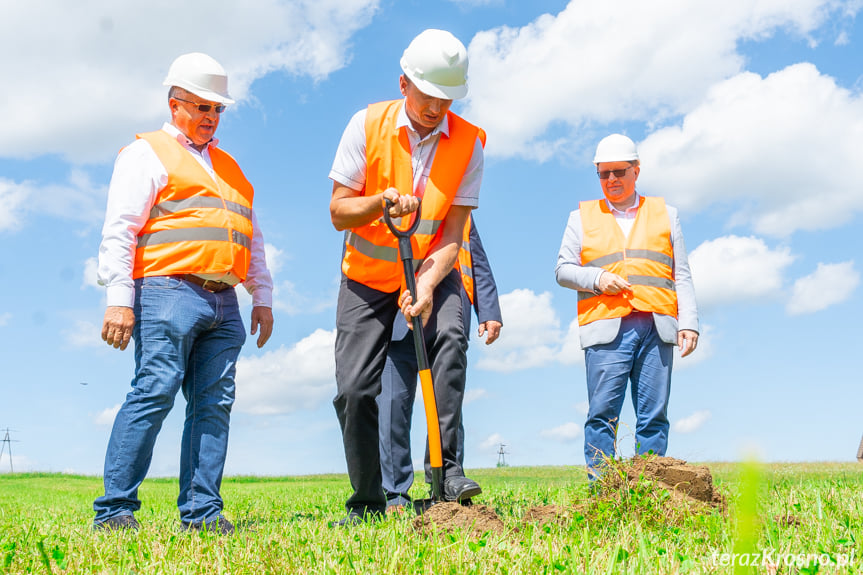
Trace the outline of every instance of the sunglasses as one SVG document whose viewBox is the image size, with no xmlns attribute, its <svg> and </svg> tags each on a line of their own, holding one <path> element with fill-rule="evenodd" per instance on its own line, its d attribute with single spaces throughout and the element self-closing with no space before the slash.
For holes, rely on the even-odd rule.
<svg viewBox="0 0 863 575">
<path fill-rule="evenodd" d="M 198 111 L 202 113 L 209 113 L 214 107 L 217 114 L 221 114 L 225 110 L 227 106 L 223 104 L 218 104 L 216 105 L 199 103 L 182 99 L 175 97 L 174 99 L 182 102 L 189 103 L 195 105 Z"/>
<path fill-rule="evenodd" d="M 612 173 L 613 173 L 616 178 L 621 178 L 625 176 L 627 171 L 633 166 L 630 166 L 625 168 L 616 170 L 611 170 L 597 171 L 600 180 L 604 180 L 608 179 Z"/>
</svg>

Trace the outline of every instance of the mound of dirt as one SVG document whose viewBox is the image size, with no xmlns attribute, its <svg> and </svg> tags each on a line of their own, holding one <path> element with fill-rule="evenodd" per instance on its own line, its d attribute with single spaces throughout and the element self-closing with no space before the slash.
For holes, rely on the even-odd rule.
<svg viewBox="0 0 863 575">
<path fill-rule="evenodd" d="M 526 511 L 522 520 L 524 524 L 535 523 L 541 526 L 551 523 L 562 525 L 567 524 L 572 518 L 574 509 L 551 504 L 542 506 L 531 507 Z"/>
<path fill-rule="evenodd" d="M 464 506 L 456 502 L 442 502 L 431 506 L 423 515 L 418 516 L 412 520 L 412 526 L 415 531 L 422 532 L 445 532 L 449 533 L 459 530 L 472 536 L 478 538 L 487 532 L 497 535 L 504 534 L 506 530 L 504 524 L 491 508 L 483 505 L 474 505 Z"/>
<path fill-rule="evenodd" d="M 620 468 L 625 469 L 628 481 L 633 482 L 643 478 L 654 481 L 670 489 L 673 494 L 682 495 L 687 499 L 708 504 L 715 507 L 724 505 L 724 499 L 719 491 L 715 488 L 710 470 L 705 466 L 689 465 L 686 461 L 669 457 L 651 456 L 653 457 L 637 457 L 630 460 L 629 465 L 624 465 Z M 620 479 L 614 473 L 606 475 L 612 476 L 615 480 Z"/>
</svg>

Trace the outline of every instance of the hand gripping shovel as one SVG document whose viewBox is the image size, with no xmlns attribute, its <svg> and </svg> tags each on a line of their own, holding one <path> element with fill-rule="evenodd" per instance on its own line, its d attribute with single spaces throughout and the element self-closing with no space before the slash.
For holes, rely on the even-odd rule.
<svg viewBox="0 0 863 575">
<path fill-rule="evenodd" d="M 442 491 L 443 470 L 442 449 L 438 414 L 433 384 L 424 337 L 421 317 L 415 316 L 412 320 L 413 336 L 427 424 L 432 483 L 431 499 L 416 500 L 412 503 L 417 514 L 421 514 L 432 505 L 443 500 Z M 420 223 L 421 205 L 417 208 L 413 223 L 407 230 L 401 230 L 395 226 L 389 214 L 389 208 L 393 205 L 390 200 L 386 200 L 386 205 L 383 211 L 384 219 L 389 229 L 398 239 L 399 256 L 402 261 L 406 283 L 413 302 L 417 303 L 416 285 L 411 242 L 411 237 Z"/>
</svg>

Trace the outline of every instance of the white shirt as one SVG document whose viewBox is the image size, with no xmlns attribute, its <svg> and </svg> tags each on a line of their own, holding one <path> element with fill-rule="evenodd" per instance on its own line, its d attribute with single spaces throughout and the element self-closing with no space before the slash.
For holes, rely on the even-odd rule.
<svg viewBox="0 0 863 575">
<path fill-rule="evenodd" d="M 158 194 L 167 184 L 168 173 L 149 143 L 143 139 L 138 139 L 122 150 L 116 159 L 108 193 L 108 200 L 99 253 L 98 283 L 107 287 L 107 306 L 133 307 L 135 292 L 132 276 L 138 234 L 147 221 Z M 263 238 L 253 209 L 252 214 L 253 232 L 249 270 L 244 285 L 252 297 L 254 306 L 272 307 L 273 282 L 266 264 Z M 215 139 L 201 151 L 194 148 L 191 141 L 171 124 L 165 123 L 161 129 L 175 138 L 215 180 L 209 149 L 219 143 Z M 205 278 L 235 284 L 240 280 L 233 273 L 223 274 L 198 274 Z"/>
<path fill-rule="evenodd" d="M 625 238 L 627 238 L 632 228 L 638 212 L 640 197 L 636 190 L 633 194 L 633 204 L 624 210 L 618 210 L 606 197 L 606 202 L 610 210 L 621 230 Z"/>
<path fill-rule="evenodd" d="M 361 191 L 365 185 L 366 175 L 366 141 L 365 124 L 367 109 L 362 109 L 352 117 L 343 133 L 329 177 L 333 181 L 357 191 Z M 448 118 L 446 115 L 426 138 L 421 138 L 411 124 L 403 104 L 397 116 L 396 128 L 406 127 L 411 151 L 413 173 L 414 195 L 422 198 L 440 138 L 449 136 Z M 483 170 L 483 151 L 482 144 L 478 137 L 471 158 L 453 201 L 453 205 L 468 206 L 472 208 L 478 207 L 479 193 Z"/>
</svg>

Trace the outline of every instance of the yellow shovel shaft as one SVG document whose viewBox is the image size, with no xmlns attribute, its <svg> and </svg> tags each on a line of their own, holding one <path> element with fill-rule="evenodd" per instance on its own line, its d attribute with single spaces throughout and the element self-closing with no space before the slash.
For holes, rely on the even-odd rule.
<svg viewBox="0 0 863 575">
<path fill-rule="evenodd" d="M 430 462 L 431 468 L 440 468 L 443 466 L 442 457 L 442 450 L 438 415 L 431 373 L 428 368 L 419 372 L 428 431 Z"/>
</svg>

